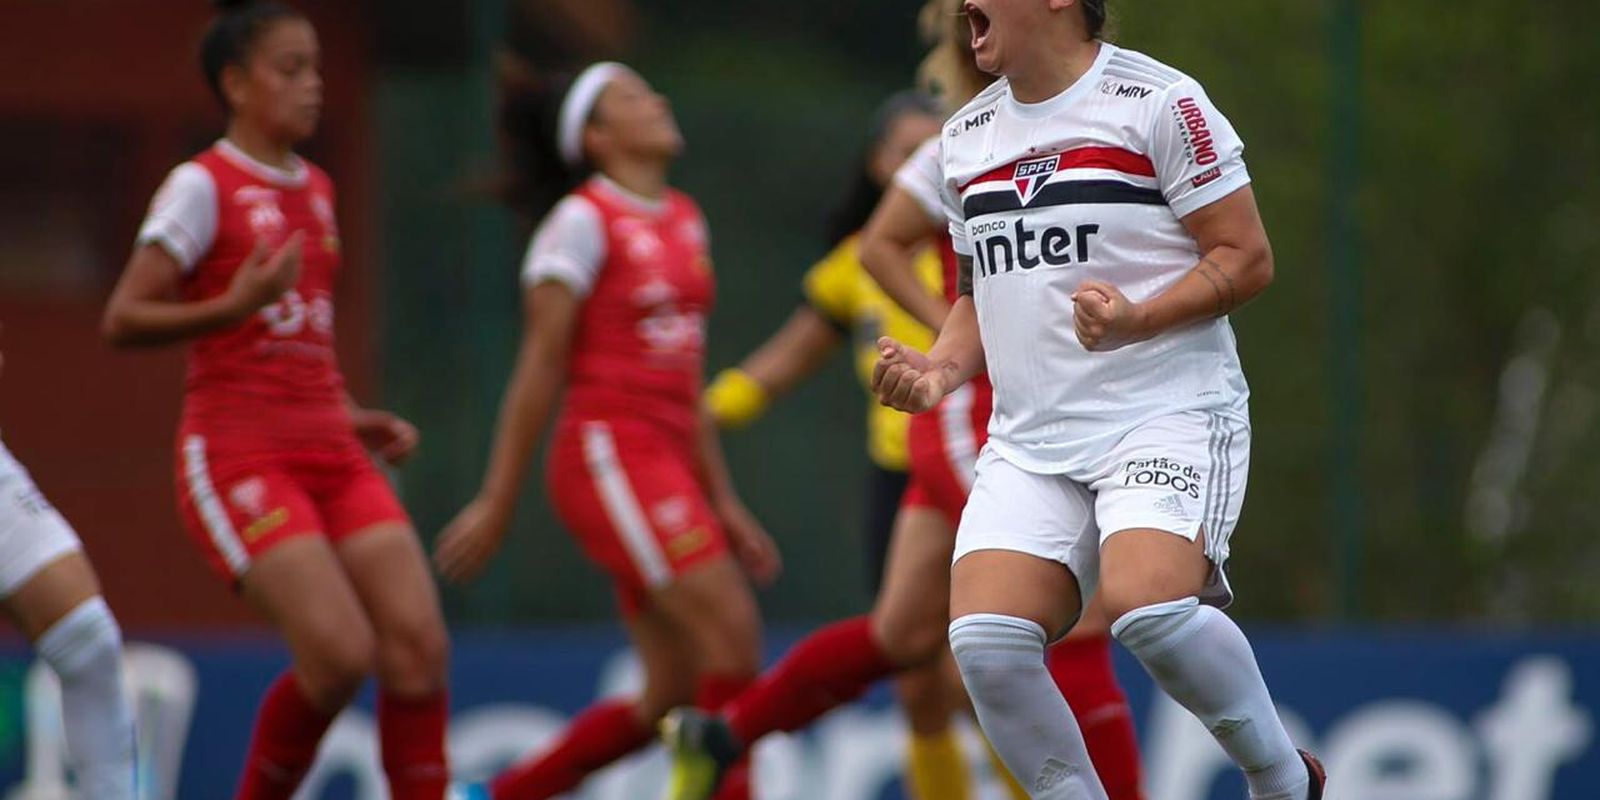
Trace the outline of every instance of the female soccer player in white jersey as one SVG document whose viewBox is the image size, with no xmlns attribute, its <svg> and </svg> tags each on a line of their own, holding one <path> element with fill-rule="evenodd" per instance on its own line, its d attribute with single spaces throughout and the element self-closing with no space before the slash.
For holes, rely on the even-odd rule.
<svg viewBox="0 0 1600 800">
<path fill-rule="evenodd" d="M 134 720 L 123 683 L 121 630 L 100 593 L 98 581 L 74 531 L 37 488 L 25 468 L 0 443 L 0 606 L 60 679 L 63 729 L 79 796 L 99 800 L 133 800 L 136 794 Z"/>
<path fill-rule="evenodd" d="M 912 734 L 908 755 L 910 784 L 918 800 L 966 800 L 972 783 L 949 726 L 950 711 L 929 698 L 940 688 L 941 666 L 949 651 L 946 635 L 951 563 L 957 527 L 991 410 L 988 387 L 970 387 L 941 403 L 939 411 L 915 417 L 906 433 L 910 480 L 895 521 L 883 581 L 871 614 L 824 626 L 801 640 L 762 678 L 712 716 L 685 709 L 669 715 L 663 737 L 675 755 L 670 800 L 704 800 L 719 783 L 719 770 L 769 732 L 794 730 L 855 697 L 874 681 L 893 674 L 904 700 L 908 684 L 923 699 L 905 703 Z M 1103 625 L 1098 635 L 1080 636 L 1051 650 L 1050 670 L 1082 721 L 1095 767 L 1104 777 L 1112 800 L 1139 800 L 1138 749 L 1125 697 L 1117 684 Z M 949 303 L 938 300 L 941 287 L 954 299 L 956 262 L 939 206 L 939 225 L 932 225 L 914 199 L 910 203 L 910 233 L 892 244 L 884 286 L 902 308 L 897 314 L 920 316 L 931 329 L 940 325 Z M 924 10 L 924 28 L 936 45 L 923 65 L 923 78 L 952 109 L 963 105 L 994 80 L 974 66 L 959 0 L 930 0 Z M 905 189 L 893 186 L 863 235 L 864 248 L 876 249 L 885 220 L 901 216 L 896 199 Z M 931 243 L 941 254 L 942 277 L 929 282 L 916 259 Z M 905 171 L 932 172 L 934 206 L 938 206 L 937 135 L 931 168 L 906 164 L 895 181 L 905 183 Z M 1027 792 L 1000 767 L 1009 794 L 1025 797 Z M 875 340 L 870 361 L 878 360 Z M 881 335 L 900 336 L 887 327 Z"/>
<path fill-rule="evenodd" d="M 969 0 L 965 5 L 977 64 L 1000 79 L 950 119 L 942 138 L 943 191 L 963 289 L 928 355 L 885 339 L 875 382 L 883 403 L 922 413 L 986 367 L 995 390 L 994 420 L 959 531 L 952 580 L 950 641 L 984 731 L 1036 798 L 1106 798 L 1077 726 L 1044 667 L 1044 646 L 1071 626 L 1097 587 L 1114 622 L 1112 633 L 1140 659 L 1161 688 L 1200 719 L 1243 772 L 1255 800 L 1321 799 L 1323 770 L 1311 755 L 1296 750 L 1282 727 L 1246 638 L 1220 610 L 1231 598 L 1223 568 L 1243 498 L 1249 446 L 1248 396 L 1226 314 L 1263 291 L 1272 278 L 1272 254 L 1251 192 L 1238 137 L 1194 80 L 1148 57 L 1102 41 L 1104 0 Z"/>
</svg>

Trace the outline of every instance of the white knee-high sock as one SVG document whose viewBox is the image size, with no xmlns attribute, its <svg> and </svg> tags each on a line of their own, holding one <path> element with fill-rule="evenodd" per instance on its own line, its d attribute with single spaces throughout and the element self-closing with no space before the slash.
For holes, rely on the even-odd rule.
<svg viewBox="0 0 1600 800">
<path fill-rule="evenodd" d="M 1046 668 L 1044 657 L 1045 631 L 1033 621 L 1003 615 L 977 614 L 960 617 L 950 627 L 950 643 L 983 731 L 1008 768 L 1028 792 L 1036 800 L 1105 800 L 1106 794 L 1092 766 L 1082 735 L 1068 706 Z"/>
<path fill-rule="evenodd" d="M 97 596 L 81 604 L 48 629 L 35 643 L 39 655 L 55 670 L 61 687 L 63 722 L 68 754 L 72 761 L 80 797 L 101 800 L 134 800 L 136 785 L 134 718 L 123 686 L 121 632 L 105 601 Z"/>
<path fill-rule="evenodd" d="M 1309 775 L 1279 718 L 1246 637 L 1232 620 L 1216 608 L 1202 606 L 1192 598 L 1144 607 L 1126 614 L 1113 625 L 1112 634 L 1140 660 L 1157 684 L 1205 725 L 1228 755 L 1244 772 L 1253 800 L 1303 800 L 1309 793 Z"/>
</svg>

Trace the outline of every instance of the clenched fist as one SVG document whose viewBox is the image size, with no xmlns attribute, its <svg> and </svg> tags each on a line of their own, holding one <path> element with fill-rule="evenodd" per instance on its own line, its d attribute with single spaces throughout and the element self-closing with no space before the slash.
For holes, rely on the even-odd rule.
<svg viewBox="0 0 1600 800">
<path fill-rule="evenodd" d="M 1100 352 L 1111 351 L 1146 338 L 1143 311 L 1139 305 L 1131 301 L 1116 287 L 1100 281 L 1084 281 L 1070 298 L 1075 305 L 1074 326 L 1077 337 L 1086 350 Z"/>
<path fill-rule="evenodd" d="M 878 340 L 880 358 L 874 368 L 873 389 L 880 403 L 886 406 L 910 413 L 920 413 L 930 410 L 943 400 L 948 391 L 948 376 L 944 370 L 937 368 L 926 355 L 889 337 L 883 337 Z"/>
</svg>

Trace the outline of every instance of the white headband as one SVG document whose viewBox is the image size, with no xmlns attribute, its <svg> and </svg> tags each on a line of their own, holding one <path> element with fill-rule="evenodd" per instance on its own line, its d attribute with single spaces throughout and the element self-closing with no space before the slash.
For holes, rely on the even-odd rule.
<svg viewBox="0 0 1600 800">
<path fill-rule="evenodd" d="M 604 88 L 614 79 L 622 75 L 632 73 L 629 68 L 617 62 L 599 62 L 588 67 L 577 77 L 562 102 L 558 123 L 558 144 L 560 155 L 566 164 L 575 167 L 583 162 L 583 130 Z"/>
</svg>

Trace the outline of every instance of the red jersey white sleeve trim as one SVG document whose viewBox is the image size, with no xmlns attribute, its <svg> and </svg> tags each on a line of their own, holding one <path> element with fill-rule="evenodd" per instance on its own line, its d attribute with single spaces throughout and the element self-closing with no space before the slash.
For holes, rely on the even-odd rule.
<svg viewBox="0 0 1600 800">
<path fill-rule="evenodd" d="M 946 223 L 945 205 L 941 196 L 942 172 L 939 158 L 940 138 L 936 136 L 926 142 L 903 164 L 894 177 L 894 185 L 906 192 L 918 203 L 930 221 L 936 224 Z"/>
<path fill-rule="evenodd" d="M 214 244 L 218 227 L 218 205 L 215 181 L 205 168 L 195 162 L 187 162 L 174 169 L 157 192 L 137 237 L 138 245 L 157 243 L 172 256 L 185 274 L 189 274 Z"/>
<path fill-rule="evenodd" d="M 1151 139 L 1151 156 L 1162 192 L 1173 212 L 1180 219 L 1221 199 L 1251 182 L 1243 157 L 1244 144 L 1229 120 L 1217 109 L 1200 85 L 1191 78 L 1185 78 L 1167 89 L 1165 105 L 1157 116 Z"/>
<path fill-rule="evenodd" d="M 543 221 L 530 242 L 522 268 L 523 285 L 531 287 L 546 281 L 557 281 L 569 287 L 578 298 L 585 298 L 591 292 L 607 257 L 607 247 L 603 220 L 599 211 L 589 200 L 577 195 L 569 195 L 560 202 Z"/>
</svg>

